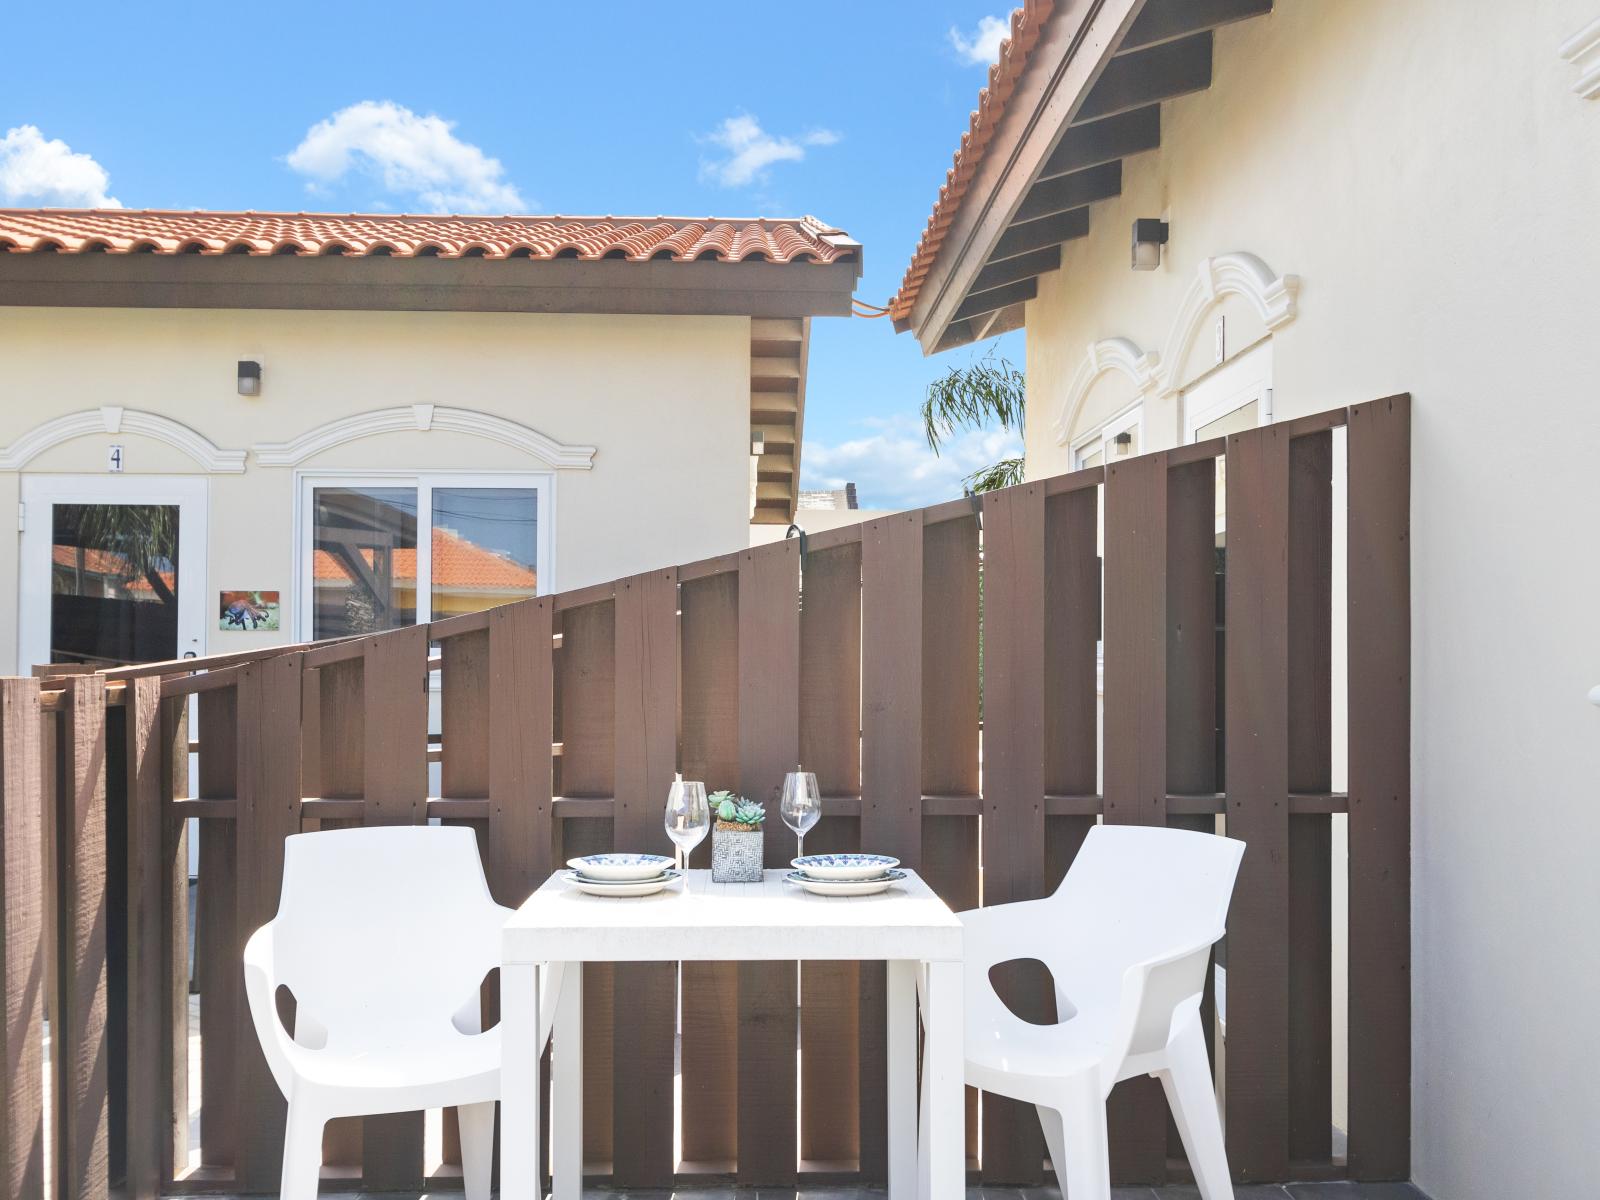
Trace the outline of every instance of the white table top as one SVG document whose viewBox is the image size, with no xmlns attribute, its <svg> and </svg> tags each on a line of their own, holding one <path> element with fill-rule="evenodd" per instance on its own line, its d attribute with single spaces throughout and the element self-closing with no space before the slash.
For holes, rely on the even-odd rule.
<svg viewBox="0 0 1600 1200">
<path fill-rule="evenodd" d="M 761 883 L 716 884 L 706 870 L 692 870 L 668 890 L 649 897 L 598 897 L 580 893 L 557 874 L 552 876 L 510 917 L 503 931 L 503 960 L 509 964 L 560 961 L 793 960 L 801 959 L 959 961 L 962 955 L 962 924 L 914 871 L 886 892 L 867 897 L 821 897 L 784 882 L 784 870 L 767 870 Z"/>
</svg>

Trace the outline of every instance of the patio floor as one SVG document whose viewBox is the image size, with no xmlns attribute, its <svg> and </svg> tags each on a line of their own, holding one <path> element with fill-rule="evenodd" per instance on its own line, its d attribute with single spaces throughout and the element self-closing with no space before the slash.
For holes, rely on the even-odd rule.
<svg viewBox="0 0 1600 1200">
<path fill-rule="evenodd" d="M 730 1187 L 705 1189 L 616 1191 L 605 1189 L 585 1189 L 582 1200 L 885 1200 L 882 1188 L 807 1188 L 799 1191 L 779 1189 L 739 1189 Z M 1267 1186 L 1239 1186 L 1234 1189 L 1235 1200 L 1429 1200 L 1426 1195 L 1409 1183 L 1374 1183 L 1326 1182 Z M 1132 1187 L 1112 1189 L 1112 1200 L 1198 1200 L 1199 1192 L 1192 1186 L 1169 1186 L 1156 1188 Z M 966 1200 L 1063 1200 L 1060 1192 L 1053 1188 L 993 1189 L 968 1188 Z M 427 1193 L 322 1193 L 320 1200 L 462 1200 L 459 1190 Z M 258 1197 L 231 1200 L 262 1200 Z M 226 1196 L 210 1200 L 230 1200 Z"/>
</svg>

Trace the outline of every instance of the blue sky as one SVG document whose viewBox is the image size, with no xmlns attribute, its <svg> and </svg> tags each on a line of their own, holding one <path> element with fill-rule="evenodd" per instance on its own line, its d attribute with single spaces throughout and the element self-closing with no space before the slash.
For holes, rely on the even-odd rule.
<svg viewBox="0 0 1600 1200">
<path fill-rule="evenodd" d="M 366 4 L 172 5 L 146 28 L 137 8 L 80 5 L 70 50 L 10 56 L 0 88 L 0 204 L 119 202 L 126 207 L 352 211 L 440 209 L 621 214 L 814 215 L 844 228 L 866 246 L 860 298 L 882 305 L 897 287 L 983 81 L 1006 7 L 989 3 L 816 3 L 804 6 L 705 4 L 671 19 L 659 4 L 619 4 L 597 19 L 583 6 Z M 894 335 L 887 320 L 834 319 L 813 323 L 803 485 L 858 481 L 864 506 L 920 505 L 958 494 L 960 476 L 1017 445 L 993 432 L 962 437 L 936 462 L 923 445 L 915 414 L 928 380 L 973 354 L 969 349 L 925 360 L 911 334 Z M 1021 362 L 1020 333 L 1001 339 L 1001 352 Z"/>
</svg>

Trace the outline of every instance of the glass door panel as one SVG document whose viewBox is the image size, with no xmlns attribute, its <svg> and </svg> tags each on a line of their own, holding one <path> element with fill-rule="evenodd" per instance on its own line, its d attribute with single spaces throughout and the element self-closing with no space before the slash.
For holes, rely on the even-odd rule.
<svg viewBox="0 0 1600 1200">
<path fill-rule="evenodd" d="M 48 661 L 53 664 L 82 664 L 99 668 L 178 658 L 178 583 L 180 511 L 178 505 L 56 503 L 51 506 L 51 565 Z"/>
<path fill-rule="evenodd" d="M 418 495 L 415 487 L 318 487 L 313 490 L 312 577 L 313 637 L 318 639 L 381 631 L 412 625 L 416 620 L 418 572 L 417 537 Z"/>
<path fill-rule="evenodd" d="M 437 619 L 478 611 L 537 594 L 538 496 L 534 487 L 432 487 L 431 582 L 431 617 Z"/>
</svg>

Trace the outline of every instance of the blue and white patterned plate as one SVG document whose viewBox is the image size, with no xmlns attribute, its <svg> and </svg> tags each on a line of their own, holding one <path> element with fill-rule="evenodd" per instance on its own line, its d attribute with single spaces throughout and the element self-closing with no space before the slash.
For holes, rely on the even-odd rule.
<svg viewBox="0 0 1600 1200">
<path fill-rule="evenodd" d="M 595 854 L 571 859 L 566 863 L 574 872 L 588 879 L 603 882 L 643 881 L 657 878 L 673 866 L 673 860 L 663 855 L 619 852 Z"/>
<path fill-rule="evenodd" d="M 563 878 L 571 886 L 588 895 L 618 897 L 647 896 L 661 891 L 682 877 L 682 873 L 674 869 L 669 869 L 652 878 L 644 879 L 603 881 L 587 877 L 575 871 L 564 872 Z"/>
<path fill-rule="evenodd" d="M 906 873 L 898 870 L 889 870 L 878 877 L 866 879 L 818 879 L 794 870 L 785 876 L 786 881 L 814 894 L 824 896 L 864 896 L 880 893 L 906 878 Z"/>
<path fill-rule="evenodd" d="M 877 879 L 899 866 L 899 860 L 886 855 L 863 853 L 835 853 L 803 856 L 791 860 L 791 866 L 797 871 L 812 879 L 837 881 Z"/>
</svg>

